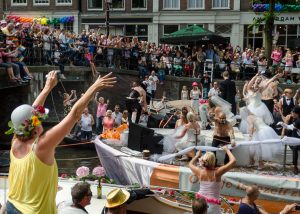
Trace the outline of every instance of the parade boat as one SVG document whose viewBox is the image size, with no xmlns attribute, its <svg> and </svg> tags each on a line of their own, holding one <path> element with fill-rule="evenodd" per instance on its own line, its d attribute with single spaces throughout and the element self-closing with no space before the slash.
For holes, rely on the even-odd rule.
<svg viewBox="0 0 300 214">
<path fill-rule="evenodd" d="M 282 208 L 287 204 L 296 202 L 300 202 L 300 178 L 293 175 L 288 169 L 285 173 L 285 168 L 282 163 L 285 157 L 289 162 L 292 157 L 288 156 L 278 155 L 273 161 L 265 163 L 265 169 L 257 169 L 257 166 L 249 167 L 249 146 L 255 143 L 264 145 L 270 145 L 274 143 L 281 143 L 287 145 L 288 143 L 300 144 L 299 140 L 287 138 L 276 140 L 271 139 L 266 142 L 249 142 L 235 127 L 235 134 L 237 143 L 237 147 L 232 150 L 237 160 L 237 167 L 223 175 L 222 180 L 223 182 L 221 194 L 232 201 L 239 201 L 241 197 L 245 196 L 245 192 L 242 188 L 242 185 L 257 185 L 260 190 L 260 196 L 257 203 L 270 213 L 279 213 Z M 96 138 L 95 143 L 96 150 L 102 165 L 106 170 L 109 177 L 114 179 L 118 184 L 127 185 L 138 184 L 150 187 L 154 186 L 156 187 L 177 189 L 180 191 L 186 191 L 196 193 L 199 189 L 199 183 L 192 174 L 191 170 L 187 167 L 187 162 L 174 164 L 174 162 L 167 164 L 162 161 L 162 163 L 158 160 L 165 160 L 167 155 L 163 155 L 155 161 L 144 159 L 141 152 L 132 150 L 127 147 L 118 145 L 102 139 Z M 211 142 L 212 138 L 212 130 L 205 130 L 201 133 L 207 142 Z M 153 129 L 157 132 L 166 136 L 170 134 L 173 130 L 163 129 Z M 221 151 L 217 151 L 217 156 L 220 161 L 224 155 Z M 208 145 L 197 146 L 202 150 L 211 147 Z M 143 139 L 148 142 L 155 141 L 155 139 L 149 139 L 147 137 Z M 175 157 L 177 154 L 169 154 L 169 156 Z M 234 206 L 235 213 L 239 206 Z M 128 145 L 132 143 L 128 142 Z"/>
<path fill-rule="evenodd" d="M 182 193 L 177 190 L 170 188 L 163 192 L 157 188 L 152 188 L 153 194 L 142 197 L 138 200 L 136 200 L 129 204 L 127 208 L 127 213 L 142 214 L 148 213 L 153 214 L 174 214 L 191 213 L 191 203 L 192 201 L 187 192 L 183 195 Z M 90 205 L 86 206 L 85 209 L 91 214 L 101 214 L 106 202 L 106 195 L 112 190 L 116 188 L 120 188 L 128 190 L 140 190 L 141 187 L 134 185 L 127 186 L 102 183 L 101 199 L 97 197 L 98 193 L 97 188 L 98 182 L 92 181 L 86 181 L 90 183 L 91 190 L 93 194 Z M 80 181 L 72 179 L 67 179 L 59 178 L 58 186 L 58 192 L 56 198 L 56 202 L 58 209 L 61 209 L 72 201 L 71 194 L 71 190 L 74 185 Z M 8 187 L 7 178 L 7 174 L 0 174 L 0 204 L 4 205 L 7 199 Z M 233 213 L 232 205 L 223 199 L 223 203 L 225 208 L 223 213 Z"/>
</svg>

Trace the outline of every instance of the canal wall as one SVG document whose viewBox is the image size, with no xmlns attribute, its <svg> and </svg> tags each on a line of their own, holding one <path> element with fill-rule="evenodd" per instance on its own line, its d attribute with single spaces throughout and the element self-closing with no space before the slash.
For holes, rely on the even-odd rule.
<svg viewBox="0 0 300 214">
<path fill-rule="evenodd" d="M 3 69 L 0 69 L 0 87 L 1 105 L 0 118 L 2 122 L 0 125 L 0 142 L 6 141 L 11 138 L 4 135 L 4 131 L 7 130 L 7 122 L 9 121 L 12 110 L 19 105 L 25 103 L 31 104 L 37 96 L 45 84 L 45 76 L 49 71 L 57 69 L 57 67 L 49 66 L 33 66 L 28 68 L 34 76 L 29 85 L 19 86 L 15 86 L 7 83 L 7 76 Z M 69 94 L 71 90 L 76 90 L 78 97 L 93 83 L 90 69 L 86 67 L 66 67 L 65 76 L 68 78 L 59 82 L 47 99 L 45 106 L 50 109 L 50 115 L 47 123 L 56 123 L 63 118 L 63 99 L 59 94 L 59 92 L 64 93 L 65 91 Z M 118 81 L 115 87 L 101 91 L 100 96 L 110 100 L 110 104 L 109 108 L 113 110 L 115 104 L 119 104 L 123 110 L 125 106 L 125 97 L 128 96 L 132 81 L 138 81 L 138 71 L 118 70 L 113 70 L 105 68 L 97 68 L 101 75 L 104 75 L 110 72 L 113 72 Z M 199 80 L 186 77 L 182 77 L 166 76 L 165 84 L 157 86 L 157 98 L 164 96 L 171 100 L 175 100 L 179 99 L 182 86 L 186 85 L 190 90 L 192 82 Z M 95 115 L 96 107 L 95 103 L 93 100 L 89 105 L 90 114 L 91 113 Z M 290 85 L 280 84 L 279 87 L 283 89 L 287 87 L 296 89 L 300 86 L 297 85 Z M 243 81 L 236 81 L 236 85 L 242 90 L 244 83 Z"/>
</svg>

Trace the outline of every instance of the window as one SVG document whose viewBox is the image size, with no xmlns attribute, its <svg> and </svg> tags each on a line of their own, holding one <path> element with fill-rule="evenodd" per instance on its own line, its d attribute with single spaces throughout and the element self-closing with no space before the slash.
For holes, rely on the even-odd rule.
<svg viewBox="0 0 300 214">
<path fill-rule="evenodd" d="M 191 26 L 195 25 L 199 27 L 204 28 L 204 25 L 202 24 L 188 24 L 187 27 L 191 27 Z"/>
<path fill-rule="evenodd" d="M 56 4 L 59 5 L 71 5 L 72 4 L 72 0 L 56 0 Z"/>
<path fill-rule="evenodd" d="M 188 3 L 188 9 L 204 9 L 204 3 L 203 5 L 204 0 L 189 0 Z"/>
<path fill-rule="evenodd" d="M 164 0 L 164 9 L 180 9 L 180 0 Z"/>
<path fill-rule="evenodd" d="M 59 23 L 54 25 L 53 24 L 54 29 L 61 29 L 61 27 Z"/>
<path fill-rule="evenodd" d="M 113 10 L 116 9 L 124 9 L 124 0 L 112 0 L 112 6 Z"/>
<path fill-rule="evenodd" d="M 34 5 L 49 5 L 49 0 L 34 0 Z"/>
<path fill-rule="evenodd" d="M 229 0 L 213 0 L 213 8 L 229 8 Z"/>
<path fill-rule="evenodd" d="M 101 0 L 88 0 L 88 10 L 99 10 L 103 9 L 103 1 Z"/>
<path fill-rule="evenodd" d="M 146 9 L 147 7 L 147 0 L 134 0 L 130 1 L 132 2 L 132 9 Z"/>
<path fill-rule="evenodd" d="M 179 27 L 178 25 L 164 25 L 163 32 L 164 35 L 167 35 L 172 33 L 176 31 L 178 31 Z"/>
<path fill-rule="evenodd" d="M 231 24 L 216 24 L 215 27 L 215 33 L 220 34 L 231 34 L 232 28 Z"/>
<path fill-rule="evenodd" d="M 73 32 L 73 23 L 65 23 L 63 28 L 68 31 Z"/>
<path fill-rule="evenodd" d="M 27 0 L 11 0 L 11 5 L 27 5 Z"/>
</svg>

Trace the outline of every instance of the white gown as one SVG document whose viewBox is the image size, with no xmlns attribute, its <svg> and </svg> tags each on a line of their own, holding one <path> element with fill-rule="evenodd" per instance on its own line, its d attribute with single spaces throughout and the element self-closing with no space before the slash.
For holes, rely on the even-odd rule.
<svg viewBox="0 0 300 214">
<path fill-rule="evenodd" d="M 175 148 L 178 150 L 176 151 L 180 151 L 186 148 L 193 146 L 195 146 L 196 142 L 196 137 L 197 131 L 196 130 L 191 128 L 192 129 L 188 129 L 184 137 L 180 139 L 180 141 L 176 143 L 175 144 Z M 198 141 L 197 142 L 199 141 L 199 136 L 197 136 L 198 137 Z"/>
<path fill-rule="evenodd" d="M 276 140 L 280 139 L 280 138 L 274 130 L 269 126 L 265 124 L 263 120 L 259 117 L 256 117 L 254 121 L 254 125 L 255 131 L 252 137 L 252 141 L 257 141 L 272 140 L 272 139 Z M 274 156 L 282 151 L 282 145 L 279 141 L 277 144 L 272 144 L 264 143 L 256 144 L 252 146 L 251 153 L 257 153 L 259 157 L 258 158 L 263 160 L 270 161 L 274 159 Z"/>
<path fill-rule="evenodd" d="M 241 121 L 239 125 L 239 130 L 244 134 L 249 134 L 247 119 L 248 115 L 248 111 L 247 107 L 244 107 L 240 108 L 240 113 Z"/>
<path fill-rule="evenodd" d="M 261 101 L 261 93 L 257 92 L 253 93 L 249 92 L 247 98 L 248 96 L 248 103 L 247 107 L 250 112 L 256 116 L 262 119 L 265 124 L 270 125 L 274 123 L 274 121 L 273 117 L 271 113 L 268 109 L 266 105 Z"/>
<path fill-rule="evenodd" d="M 191 107 L 193 110 L 195 114 L 199 114 L 199 106 L 200 92 L 199 90 L 195 91 L 196 90 L 191 90 Z"/>
</svg>

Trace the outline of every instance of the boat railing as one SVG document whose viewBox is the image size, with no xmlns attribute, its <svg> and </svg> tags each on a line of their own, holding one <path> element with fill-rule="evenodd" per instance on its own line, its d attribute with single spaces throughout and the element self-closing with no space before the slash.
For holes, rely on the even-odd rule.
<svg viewBox="0 0 300 214">
<path fill-rule="evenodd" d="M 3 205 L 6 202 L 7 198 L 8 182 L 7 184 L 8 178 L 8 173 L 0 173 L 0 209 L 2 204 Z"/>
</svg>

